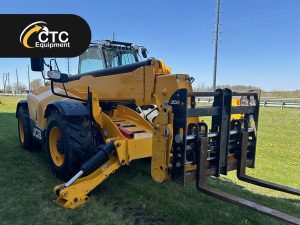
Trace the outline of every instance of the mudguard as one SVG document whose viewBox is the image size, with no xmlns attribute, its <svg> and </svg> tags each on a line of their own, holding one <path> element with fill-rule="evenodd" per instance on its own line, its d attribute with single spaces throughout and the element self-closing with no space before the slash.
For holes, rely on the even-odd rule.
<svg viewBox="0 0 300 225">
<path fill-rule="evenodd" d="M 54 101 L 50 102 L 46 108 L 44 116 L 46 119 L 49 116 L 52 110 L 58 110 L 61 115 L 72 116 L 86 116 L 90 115 L 90 113 L 87 106 L 80 102 L 63 100 L 56 100 L 58 101 Z"/>
<path fill-rule="evenodd" d="M 18 115 L 20 107 L 23 107 L 24 109 L 28 110 L 28 104 L 27 100 L 20 100 L 17 105 L 16 114 L 16 118 L 18 118 Z"/>
</svg>

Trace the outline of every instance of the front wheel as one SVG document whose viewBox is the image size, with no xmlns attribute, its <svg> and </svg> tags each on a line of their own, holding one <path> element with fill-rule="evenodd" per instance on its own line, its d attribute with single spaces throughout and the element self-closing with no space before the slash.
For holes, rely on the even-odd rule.
<svg viewBox="0 0 300 225">
<path fill-rule="evenodd" d="M 77 173 L 83 163 L 89 159 L 94 153 L 93 143 L 93 139 L 91 133 L 90 122 L 84 118 L 78 117 L 67 117 L 63 116 L 54 113 L 49 116 L 48 120 L 48 124 L 46 132 L 46 140 L 45 145 L 46 149 L 46 153 L 52 169 L 53 173 L 59 178 L 63 180 L 67 180 L 71 178 L 75 173 Z"/>
</svg>

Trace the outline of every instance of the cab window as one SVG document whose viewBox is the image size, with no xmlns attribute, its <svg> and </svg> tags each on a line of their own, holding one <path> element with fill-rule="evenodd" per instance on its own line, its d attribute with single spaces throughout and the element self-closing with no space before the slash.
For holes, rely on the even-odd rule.
<svg viewBox="0 0 300 225">
<path fill-rule="evenodd" d="M 131 49 L 127 48 L 107 47 L 104 49 L 104 53 L 106 58 L 106 64 L 107 68 L 120 66 L 134 63 L 138 61 Z"/>
<path fill-rule="evenodd" d="M 79 58 L 79 74 L 85 73 L 97 70 L 103 69 L 104 67 L 104 65 L 100 49 L 97 47 L 91 47 L 87 49 L 85 53 L 82 54 Z"/>
</svg>

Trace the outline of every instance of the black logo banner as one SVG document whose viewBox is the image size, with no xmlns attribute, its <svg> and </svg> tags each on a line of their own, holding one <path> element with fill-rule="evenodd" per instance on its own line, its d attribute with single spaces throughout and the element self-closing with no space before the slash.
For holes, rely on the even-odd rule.
<svg viewBox="0 0 300 225">
<path fill-rule="evenodd" d="M 75 57 L 83 53 L 89 46 L 91 39 L 91 31 L 89 26 L 85 20 L 77 15 L 69 14 L 0 14 L 1 27 L 0 44 L 0 57 Z"/>
</svg>

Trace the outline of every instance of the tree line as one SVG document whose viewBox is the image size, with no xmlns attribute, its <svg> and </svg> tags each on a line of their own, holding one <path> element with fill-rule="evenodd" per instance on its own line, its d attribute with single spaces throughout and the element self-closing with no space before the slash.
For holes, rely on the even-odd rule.
<svg viewBox="0 0 300 225">
<path fill-rule="evenodd" d="M 227 88 L 233 90 L 231 91 L 240 92 L 246 92 L 251 90 L 262 89 L 260 88 L 255 86 L 247 85 L 217 85 L 216 89 L 222 89 Z M 211 86 L 207 86 L 203 83 L 198 86 L 194 87 L 194 91 L 204 92 L 208 92 L 213 91 L 213 87 Z"/>
<path fill-rule="evenodd" d="M 40 78 L 36 79 L 33 79 L 30 83 L 30 90 L 29 89 L 29 87 L 23 83 L 19 82 L 18 83 L 16 82 L 12 85 L 10 85 L 5 82 L 3 82 L 3 87 L 4 88 L 0 89 L 0 93 L 13 94 L 21 94 L 30 93 L 28 92 L 31 91 L 39 89 L 40 87 L 49 85 L 49 82 L 43 83 L 45 82 L 41 79 Z"/>
</svg>

